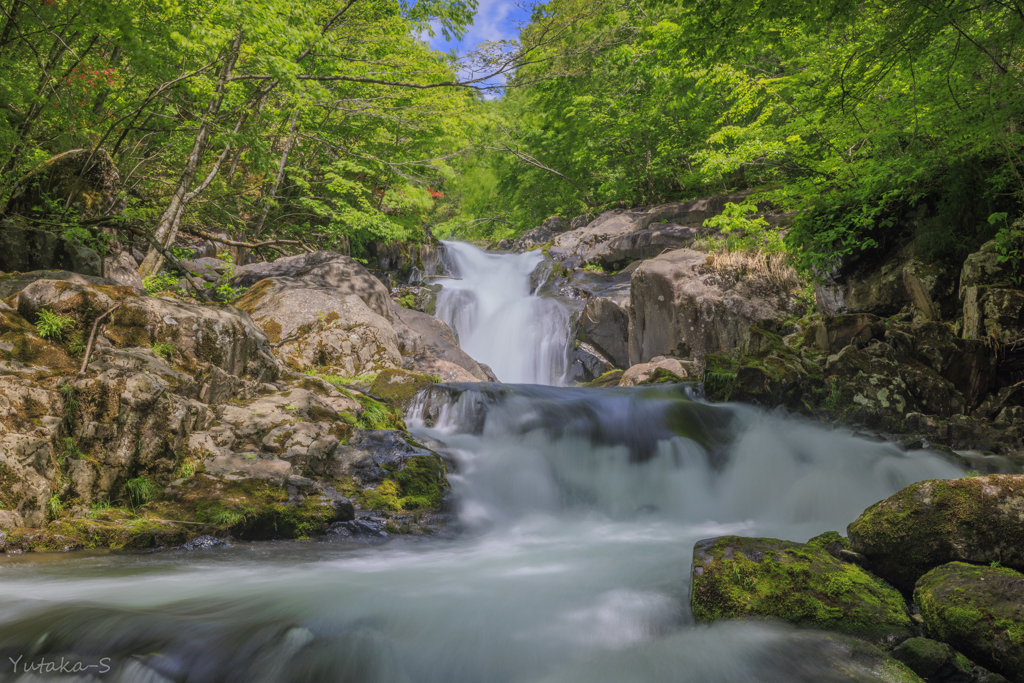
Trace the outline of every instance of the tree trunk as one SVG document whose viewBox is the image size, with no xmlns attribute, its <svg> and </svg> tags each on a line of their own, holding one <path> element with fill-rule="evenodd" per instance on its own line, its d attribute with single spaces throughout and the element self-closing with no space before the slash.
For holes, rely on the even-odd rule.
<svg viewBox="0 0 1024 683">
<path fill-rule="evenodd" d="M 154 239 L 163 249 L 168 249 L 175 239 L 182 215 L 188 203 L 195 195 L 191 191 L 214 126 L 214 119 L 219 112 L 230 77 L 241 48 L 244 32 L 240 31 L 233 42 L 218 81 L 214 95 L 200 124 L 192 150 L 170 202 L 155 228 Z M 141 278 L 150 277 L 158 272 L 163 262 L 163 256 L 159 250 L 151 246 L 139 270 Z"/>
</svg>

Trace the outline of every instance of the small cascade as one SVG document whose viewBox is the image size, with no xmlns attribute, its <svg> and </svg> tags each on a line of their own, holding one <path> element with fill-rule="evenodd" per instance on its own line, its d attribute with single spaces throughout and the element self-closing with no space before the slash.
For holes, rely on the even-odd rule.
<svg viewBox="0 0 1024 683">
<path fill-rule="evenodd" d="M 458 335 L 461 348 L 479 362 L 488 364 L 502 383 L 565 385 L 569 366 L 570 337 L 570 312 L 558 301 L 533 295 L 529 276 L 543 259 L 539 251 L 520 254 L 492 254 L 465 243 L 444 242 L 446 267 L 456 279 L 445 280 L 437 302 L 437 316 L 453 328 Z"/>
</svg>

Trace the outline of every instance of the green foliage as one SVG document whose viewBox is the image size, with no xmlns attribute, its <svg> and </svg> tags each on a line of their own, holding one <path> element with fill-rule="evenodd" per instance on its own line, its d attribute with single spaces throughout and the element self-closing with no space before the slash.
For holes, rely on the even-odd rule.
<svg viewBox="0 0 1024 683">
<path fill-rule="evenodd" d="M 45 339 L 62 340 L 64 333 L 76 326 L 75 320 L 69 317 L 61 315 L 47 309 L 40 309 L 38 313 L 38 319 L 36 325 L 37 331 L 40 337 Z"/>
<path fill-rule="evenodd" d="M 54 520 L 59 518 L 63 512 L 63 504 L 58 495 L 54 494 L 48 498 L 46 507 L 49 517 Z"/>
<path fill-rule="evenodd" d="M 174 291 L 178 289 L 178 279 L 167 273 L 159 273 L 159 274 L 147 277 L 143 281 L 143 286 L 146 292 L 151 295 L 166 291 Z"/>
<path fill-rule="evenodd" d="M 144 477 L 135 477 L 127 481 L 124 486 L 123 498 L 126 505 L 134 511 L 136 511 L 140 508 L 153 500 L 156 496 L 159 490 L 156 484 Z"/>
<path fill-rule="evenodd" d="M 152 349 L 155 354 L 167 360 L 171 360 L 174 354 L 175 348 L 172 344 L 162 342 L 153 345 Z"/>
<path fill-rule="evenodd" d="M 749 214 L 758 214 L 757 203 L 749 202 L 739 204 L 727 202 L 721 214 L 704 221 L 704 227 L 720 231 L 725 237 L 707 239 L 703 245 L 711 251 L 761 251 L 769 253 L 783 251 L 782 239 L 777 229 L 773 229 L 763 217 L 750 218 Z"/>
<path fill-rule="evenodd" d="M 1011 225 L 1006 224 L 1007 213 L 992 214 L 989 219 L 989 223 L 997 223 L 1001 220 L 1003 225 L 996 234 L 996 247 L 999 262 L 1005 264 L 1010 280 L 1019 287 L 1024 285 L 1024 218 L 1020 218 Z"/>
</svg>

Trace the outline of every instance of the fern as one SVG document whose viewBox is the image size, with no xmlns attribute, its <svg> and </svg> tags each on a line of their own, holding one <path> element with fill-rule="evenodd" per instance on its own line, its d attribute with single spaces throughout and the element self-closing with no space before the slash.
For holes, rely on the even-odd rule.
<svg viewBox="0 0 1024 683">
<path fill-rule="evenodd" d="M 38 313 L 38 319 L 36 325 L 38 335 L 42 338 L 47 339 L 62 340 L 64 333 L 77 325 L 75 320 L 69 317 L 63 316 L 47 309 L 41 309 Z"/>
</svg>

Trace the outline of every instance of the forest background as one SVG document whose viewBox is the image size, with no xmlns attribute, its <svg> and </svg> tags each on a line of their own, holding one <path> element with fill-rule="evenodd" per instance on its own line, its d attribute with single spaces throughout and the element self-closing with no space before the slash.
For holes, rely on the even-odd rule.
<svg viewBox="0 0 1024 683">
<path fill-rule="evenodd" d="M 959 259 L 995 237 L 1005 257 L 1024 273 L 1020 211 L 1024 196 L 1024 53 L 1024 0 L 900 0 L 896 2 L 761 0 L 666 2 L 659 0 L 559 0 L 532 6 L 517 40 L 483 43 L 463 58 L 430 48 L 431 35 L 460 39 L 474 19 L 475 0 L 140 0 L 7 0 L 0 5 L 0 204 L 8 214 L 54 156 L 78 149 L 111 163 L 120 178 L 119 193 L 94 205 L 74 193 L 38 193 L 23 217 L 38 228 L 71 234 L 100 245 L 121 230 L 144 236 L 152 246 L 140 274 L 152 277 L 180 231 L 223 232 L 243 241 L 291 240 L 361 256 L 372 242 L 456 238 L 489 243 L 519 235 L 555 213 L 567 217 L 738 191 L 749 191 L 748 200 L 730 208 L 715 224 L 729 236 L 711 247 L 781 253 L 805 275 L 820 274 L 849 253 L 883 249 L 910 236 L 934 260 Z M 793 215 L 773 228 L 754 217 L 761 201 Z"/>
</svg>

